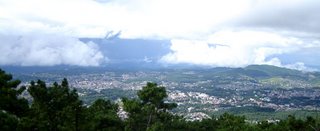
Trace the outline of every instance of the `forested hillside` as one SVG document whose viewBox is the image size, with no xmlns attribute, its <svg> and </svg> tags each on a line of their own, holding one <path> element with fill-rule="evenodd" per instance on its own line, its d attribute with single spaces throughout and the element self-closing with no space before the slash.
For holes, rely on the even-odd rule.
<svg viewBox="0 0 320 131">
<path fill-rule="evenodd" d="M 20 80 L 13 80 L 11 75 L 0 69 L 0 131 L 29 130 L 35 131 L 38 130 L 42 131 L 73 130 L 79 131 L 102 130 L 112 130 L 143 131 L 147 130 L 150 131 L 179 130 L 183 131 L 188 130 L 194 131 L 221 130 L 285 130 L 298 130 L 296 131 L 306 130 L 315 131 L 320 129 L 320 119 L 314 116 L 307 117 L 306 119 L 298 119 L 293 116 L 289 115 L 286 119 L 278 121 L 261 121 L 256 123 L 248 122 L 244 116 L 236 116 L 226 113 L 220 116 L 211 116 L 210 118 L 199 121 L 188 121 L 182 116 L 178 116 L 170 111 L 179 105 L 167 101 L 168 94 L 165 88 L 154 83 L 148 83 L 138 91 L 136 99 L 122 98 L 120 102 L 115 103 L 109 100 L 99 99 L 89 106 L 84 105 L 80 99 L 76 90 L 69 87 L 68 79 L 64 79 L 60 84 L 56 82 L 50 85 L 41 80 L 35 81 L 31 81 L 29 87 L 19 86 Z M 22 97 L 21 94 L 26 91 L 31 95 L 30 101 Z"/>
</svg>

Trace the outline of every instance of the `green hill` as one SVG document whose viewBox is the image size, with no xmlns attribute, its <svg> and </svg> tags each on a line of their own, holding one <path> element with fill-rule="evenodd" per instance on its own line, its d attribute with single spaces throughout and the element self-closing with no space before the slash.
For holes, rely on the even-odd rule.
<svg viewBox="0 0 320 131">
<path fill-rule="evenodd" d="M 286 68 L 274 66 L 268 65 L 250 65 L 246 67 L 245 66 L 244 70 L 248 70 L 253 71 L 263 72 L 269 75 L 270 76 L 285 76 L 283 77 L 288 76 L 302 76 L 305 74 L 302 71 L 294 70 Z"/>
</svg>

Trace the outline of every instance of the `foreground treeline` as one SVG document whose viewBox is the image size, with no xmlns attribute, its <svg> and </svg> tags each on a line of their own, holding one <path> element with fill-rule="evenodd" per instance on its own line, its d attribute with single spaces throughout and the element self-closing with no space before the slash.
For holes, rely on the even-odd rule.
<svg viewBox="0 0 320 131">
<path fill-rule="evenodd" d="M 154 83 L 147 83 L 137 94 L 137 99 L 132 99 L 122 98 L 121 106 L 126 113 L 119 113 L 119 105 L 108 100 L 99 99 L 89 106 L 84 106 L 82 102 L 79 98 L 76 90 L 69 88 L 68 82 L 65 78 L 60 84 L 55 83 L 48 87 L 46 83 L 40 80 L 31 82 L 29 87 L 16 88 L 20 84 L 20 80 L 12 80 L 12 76 L 6 73 L 0 69 L 0 130 L 5 131 L 9 130 L 12 131 L 16 130 L 31 131 L 75 131 L 93 131 L 97 130 L 118 131 L 126 130 L 131 131 L 143 131 L 147 130 L 154 131 L 172 131 L 176 130 L 187 131 L 199 131 L 216 130 L 237 131 L 244 130 L 257 131 L 261 130 L 284 131 L 293 130 L 302 131 L 316 131 L 320 129 L 320 120 L 312 117 L 303 120 L 290 116 L 286 119 L 275 123 L 270 123 L 263 121 L 256 123 L 247 122 L 244 117 L 225 114 L 218 117 L 214 117 L 200 121 L 186 121 L 182 116 L 178 116 L 168 112 L 177 106 L 175 103 L 169 103 L 165 101 L 167 94 L 165 88 L 161 87 Z M 32 98 L 31 104 L 24 98 L 20 96 L 26 89 Z"/>
</svg>

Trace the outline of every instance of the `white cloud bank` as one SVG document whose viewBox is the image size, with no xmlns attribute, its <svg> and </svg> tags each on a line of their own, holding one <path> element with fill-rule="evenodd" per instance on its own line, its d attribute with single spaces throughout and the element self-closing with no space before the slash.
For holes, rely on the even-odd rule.
<svg viewBox="0 0 320 131">
<path fill-rule="evenodd" d="M 83 0 L 10 0 L 6 1 L 0 1 L 0 25 L 6 29 L 0 29 L 0 32 L 5 30 L 14 29 L 22 30 L 27 32 L 35 28 L 42 28 L 50 32 L 57 32 L 78 37 L 103 37 L 107 31 L 121 31 L 121 38 L 150 38 L 171 39 L 174 37 L 199 37 L 197 34 L 207 33 L 216 28 L 215 26 L 220 24 L 243 13 L 250 5 L 250 0 L 189 0 L 188 1 L 182 0 L 111 0 L 105 1 Z"/>
<path fill-rule="evenodd" d="M 161 62 L 177 64 L 178 63 L 197 64 L 195 65 L 216 66 L 243 67 L 252 64 L 266 64 L 279 66 L 286 67 L 303 70 L 307 69 L 304 64 L 300 62 L 289 65 L 283 65 L 279 59 L 275 56 L 280 54 L 298 51 L 302 48 L 306 48 L 307 46 L 312 45 L 315 47 L 320 47 L 317 41 L 306 44 L 307 42 L 299 38 L 284 36 L 272 33 L 267 32 L 255 31 L 221 31 L 209 36 L 207 40 L 203 41 L 192 40 L 178 39 L 171 40 L 171 48 L 172 52 L 162 57 Z"/>
<path fill-rule="evenodd" d="M 320 32 L 318 24 L 320 21 L 319 12 L 320 1 L 316 0 L 186 0 L 95 0 L 8 0 L 6 1 L 0 1 L 0 21 L 1 31 L 7 32 L 13 29 L 27 32 L 36 28 L 42 28 L 49 32 L 57 32 L 78 37 L 104 37 L 107 31 L 121 31 L 121 38 L 158 38 L 162 39 L 185 38 L 201 38 L 214 32 L 226 28 L 250 27 L 279 29 L 293 31 L 305 31 Z"/>
<path fill-rule="evenodd" d="M 160 61 L 170 63 L 185 63 L 214 66 L 229 66 L 233 67 L 244 66 L 250 64 L 265 64 L 282 65 L 280 58 L 278 58 L 274 55 L 298 52 L 306 48 L 312 47 L 319 48 L 320 20 L 320 0 L 186 0 L 90 0 L 8 0 L 6 1 L 0 1 L 0 34 L 17 36 L 20 33 L 27 34 L 27 38 L 31 37 L 33 41 L 43 40 L 42 36 L 32 36 L 35 34 L 58 34 L 69 39 L 73 39 L 75 43 L 63 45 L 61 44 L 56 44 L 57 47 L 51 45 L 45 46 L 58 52 L 65 52 L 62 47 L 70 48 L 71 52 L 75 51 L 80 56 L 76 56 L 74 62 L 65 60 L 70 56 L 65 56 L 56 63 L 29 56 L 39 61 L 38 65 L 70 64 L 75 65 L 98 65 L 103 57 L 96 48 L 91 47 L 92 44 L 79 42 L 76 38 L 85 37 L 104 37 L 108 31 L 121 31 L 120 38 L 170 39 L 172 43 L 171 48 L 172 52 L 164 56 Z M 9 54 L 17 46 L 21 50 L 31 50 L 31 48 L 21 43 L 11 45 L 7 42 L 3 46 L 12 49 L 4 53 L 9 58 L 2 58 L 2 64 L 18 64 L 38 63 L 32 59 L 28 61 L 15 58 L 20 55 Z M 78 52 L 72 45 L 77 42 L 81 48 Z M 300 67 L 303 63 L 296 61 L 299 64 L 291 63 L 291 65 L 301 65 L 291 67 Z M 47 48 L 41 48 L 44 52 L 48 53 Z M 46 54 L 50 58 L 55 58 L 50 54 Z M 42 44 L 31 44 L 37 47 Z M 34 30 L 42 30 L 34 34 Z M 70 42 L 62 40 L 62 44 Z M 90 61 L 88 57 L 93 57 Z M 80 58 L 84 59 L 82 62 Z"/>
<path fill-rule="evenodd" d="M 104 60 L 104 56 L 102 54 L 99 50 L 96 44 L 91 42 L 85 43 L 80 41 L 76 38 L 68 37 L 55 34 L 30 34 L 18 36 L 19 35 L 6 35 L 0 34 L 0 65 L 10 65 L 33 66 L 42 66 L 65 65 L 90 66 L 98 66 Z"/>
</svg>

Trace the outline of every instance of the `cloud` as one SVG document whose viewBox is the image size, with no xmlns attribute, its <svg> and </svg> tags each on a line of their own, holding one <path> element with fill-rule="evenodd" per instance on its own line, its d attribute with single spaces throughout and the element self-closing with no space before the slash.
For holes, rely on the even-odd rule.
<svg viewBox="0 0 320 131">
<path fill-rule="evenodd" d="M 82 63 L 101 63 L 99 55 L 93 55 L 100 50 L 88 43 L 78 42 L 77 38 L 86 37 L 91 37 L 129 39 L 152 39 L 171 40 L 171 52 L 162 57 L 160 61 L 167 63 L 186 63 L 215 66 L 244 66 L 250 64 L 261 64 L 266 63 L 275 65 L 278 64 L 285 65 L 298 63 L 305 61 L 292 60 L 288 63 L 283 62 L 284 55 L 298 53 L 307 48 L 319 48 L 319 43 L 315 42 L 319 40 L 320 29 L 319 25 L 320 21 L 320 1 L 314 0 L 195 0 L 117 0 L 11 0 L 6 1 L 0 1 L 0 34 L 4 34 L 16 37 L 21 33 L 25 34 L 23 38 L 35 41 L 39 40 L 46 41 L 42 37 L 46 38 L 49 36 L 43 36 L 37 35 L 42 33 L 49 34 L 59 34 L 58 38 L 63 37 L 71 39 L 87 50 L 79 53 L 87 52 L 86 56 L 97 56 L 94 61 Z M 11 62 L 11 64 L 23 64 L 22 60 L 18 59 L 19 62 Z M 28 49 L 20 49 L 23 50 L 32 50 L 23 45 L 17 45 Z M 79 60 L 68 64 L 80 63 Z M 67 64 L 66 60 L 61 60 L 63 64 Z M 126 54 L 136 54 L 136 52 L 129 52 Z M 85 65 L 98 65 L 96 64 L 82 64 Z M 315 54 L 309 54 L 306 56 L 312 56 Z M 14 47 L 11 45 L 4 45 L 10 47 Z M 308 61 L 315 61 L 314 58 Z M 48 65 L 54 62 L 47 62 Z M 65 44 L 69 42 L 63 40 Z M 41 48 L 46 52 L 46 48 Z M 39 46 L 37 43 L 32 45 Z M 112 31 L 120 33 L 112 33 Z M 115 54 L 107 54 L 111 56 Z"/>
<path fill-rule="evenodd" d="M 97 66 L 101 64 L 106 59 L 99 50 L 97 45 L 92 42 L 84 43 L 80 41 L 76 38 L 68 37 L 57 34 L 35 34 L 13 35 L 8 35 L 0 34 L 0 47 L 0 65 L 10 65 L 33 66 L 42 66 L 65 65 L 90 66 Z"/>
<path fill-rule="evenodd" d="M 145 56 L 143 60 L 144 62 L 148 63 L 152 62 L 152 59 L 151 59 L 146 56 Z"/>
<path fill-rule="evenodd" d="M 272 65 L 283 66 L 280 59 L 275 56 L 278 55 L 298 51 L 302 48 L 308 46 L 307 42 L 300 38 L 293 37 L 289 36 L 284 36 L 271 32 L 254 31 L 250 30 L 244 31 L 234 31 L 225 31 L 217 32 L 211 35 L 207 40 L 203 41 L 198 41 L 181 39 L 171 41 L 171 52 L 161 58 L 161 62 L 177 64 L 182 63 L 211 66 L 243 67 L 252 64 L 268 64 Z M 296 66 L 287 66 L 290 67 L 298 67 Z M 299 64 L 301 68 L 302 64 Z"/>
<path fill-rule="evenodd" d="M 108 31 L 121 31 L 120 38 L 177 39 L 181 38 L 188 39 L 199 39 L 218 31 L 228 28 L 267 28 L 312 33 L 319 33 L 320 29 L 318 23 L 320 22 L 319 9 L 320 2 L 315 0 L 218 0 L 154 0 L 137 0 L 133 1 L 129 0 L 48 0 L 31 0 L 27 1 L 23 0 L 0 1 L 0 26 L 5 28 L 0 29 L 0 32 L 7 31 L 14 29 L 22 30 L 27 32 L 36 28 L 41 28 L 51 32 L 58 32 L 76 37 L 104 37 Z"/>
<path fill-rule="evenodd" d="M 282 67 L 286 67 L 286 68 L 298 70 L 305 71 L 318 71 L 318 69 L 313 68 L 305 66 L 305 64 L 301 62 L 297 62 L 297 63 L 285 65 L 282 65 Z"/>
<path fill-rule="evenodd" d="M 266 1 L 256 1 L 251 4 L 251 8 L 248 9 L 246 13 L 242 14 L 242 16 L 237 20 L 233 23 L 237 26 L 242 26 L 260 28 L 267 28 L 284 30 L 293 31 L 315 33 L 319 34 L 320 30 L 318 23 L 320 23 L 320 14 L 315 12 L 320 12 L 320 1 L 314 0 L 270 0 Z"/>
<path fill-rule="evenodd" d="M 111 0 L 107 1 L 81 0 L 49 0 L 45 1 L 39 0 L 32 0 L 28 1 L 20 0 L 13 0 L 9 1 L 4 1 L 0 2 L 0 26 L 11 28 L 20 28 L 19 30 L 29 31 L 35 28 L 44 28 L 49 31 L 57 31 L 69 35 L 79 37 L 103 37 L 107 31 L 121 31 L 121 38 L 151 38 L 170 39 L 174 37 L 198 37 L 196 33 L 206 33 L 211 31 L 212 27 L 225 21 L 242 12 L 248 4 L 247 0 L 238 1 L 228 0 L 221 1 L 217 0 L 191 0 L 187 1 L 181 0 L 156 0 L 152 1 L 146 0 L 138 0 L 134 1 L 126 0 Z"/>
</svg>

